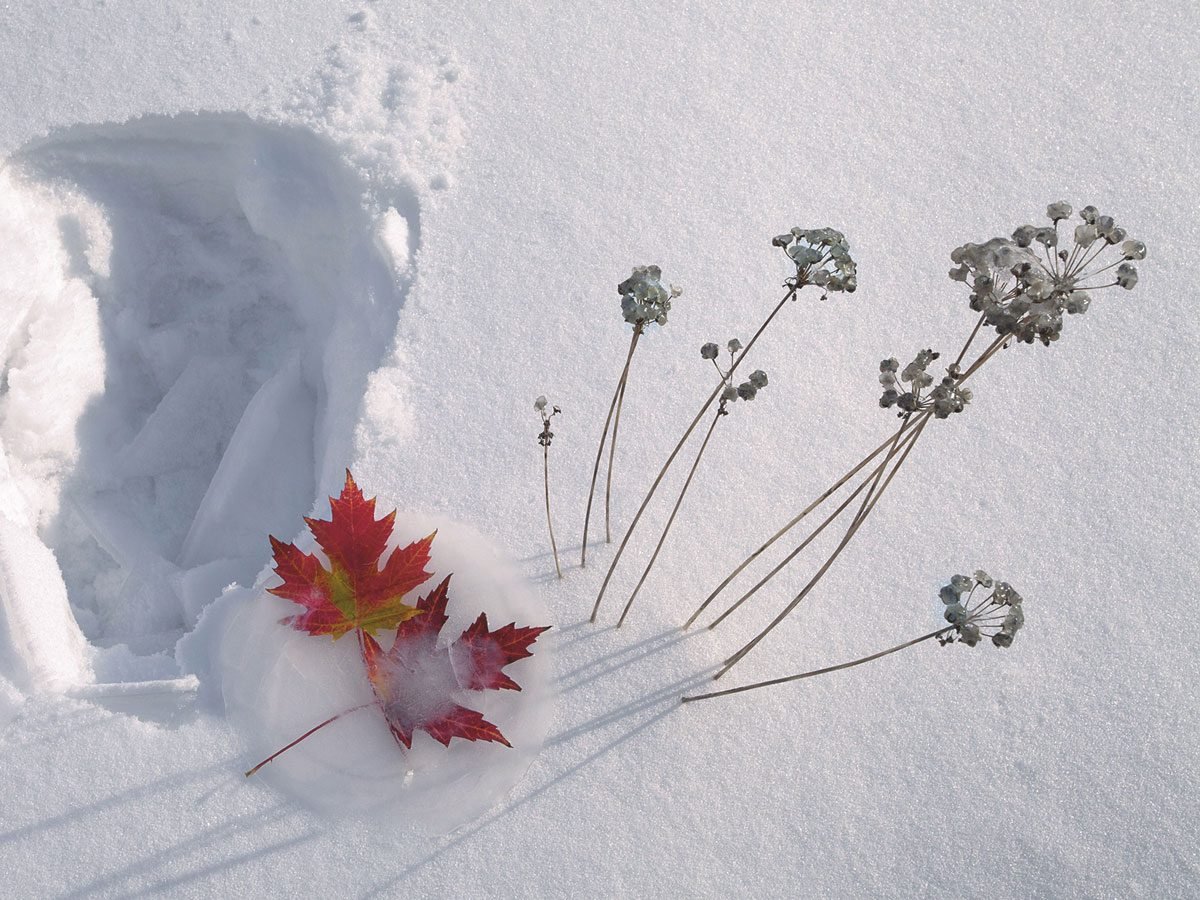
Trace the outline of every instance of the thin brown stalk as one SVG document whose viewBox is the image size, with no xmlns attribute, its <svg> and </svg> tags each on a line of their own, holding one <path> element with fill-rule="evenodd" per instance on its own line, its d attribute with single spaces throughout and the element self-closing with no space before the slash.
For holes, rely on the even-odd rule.
<svg viewBox="0 0 1200 900">
<path fill-rule="evenodd" d="M 951 371 L 956 371 L 961 364 L 968 350 L 984 323 L 986 318 L 986 314 L 981 314 L 975 326 L 964 345 L 955 361 L 950 368 Z"/>
<path fill-rule="evenodd" d="M 851 661 L 798 674 L 763 681 L 734 688 L 697 695 L 681 697 L 681 702 L 689 702 L 734 694 L 765 687 L 791 682 L 837 671 L 866 663 L 934 638 L 938 638 L 954 630 L 955 626 L 948 626 L 882 651 Z"/>
<path fill-rule="evenodd" d="M 843 502 L 794 549 L 757 583 L 708 626 L 712 630 L 771 580 L 843 513 L 848 506 L 865 490 L 872 484 L 876 484 L 900 447 L 907 445 L 917 437 L 915 431 L 900 439 L 905 430 L 903 426 L 889 441 L 891 449 L 885 459 L 876 466 Z"/>
<path fill-rule="evenodd" d="M 548 478 L 548 452 L 549 446 L 547 442 L 543 447 L 545 502 L 546 514 L 549 533 L 556 568 L 557 576 L 560 580 L 562 576 L 557 550 L 555 536 L 553 530 L 550 505 L 550 496 Z"/>
<path fill-rule="evenodd" d="M 287 751 L 323 728 L 349 714 L 374 705 L 373 701 L 343 711 L 323 721 L 260 762 L 244 773 L 245 777 L 249 777 Z"/>
<path fill-rule="evenodd" d="M 607 588 L 624 551 L 640 519 L 674 460 L 705 414 L 726 386 L 726 381 L 722 379 L 704 403 L 674 448 L 652 484 L 625 533 L 607 572 L 596 600 L 590 619 L 594 623 Z M 792 286 L 763 322 L 742 351 L 733 362 L 727 375 L 731 376 L 759 338 L 786 303 L 794 297 L 800 286 Z"/>
<path fill-rule="evenodd" d="M 611 531 L 610 520 L 612 479 L 620 418 L 625 394 L 627 380 L 623 380 L 620 385 L 617 401 L 609 450 L 605 491 L 605 543 L 611 543 Z"/>
<path fill-rule="evenodd" d="M 827 498 L 889 445 L 893 448 L 889 453 L 888 460 L 899 449 L 898 440 L 910 423 L 908 418 L 897 433 L 882 444 L 763 545 L 727 577 L 705 601 L 683 627 L 689 627 L 718 594 L 743 570 L 779 538 Z M 780 571 L 785 566 L 834 518 L 842 512 L 847 504 L 843 503 L 812 535 L 721 616 L 708 626 L 712 629 Z M 996 338 L 957 379 L 959 384 L 963 383 L 1004 346 L 1009 337 L 1001 335 Z M 977 335 L 984 320 L 981 316 L 959 354 L 955 366 L 959 365 L 967 350 Z M 861 508 L 851 526 L 855 531 L 865 516 Z M 867 485 L 865 481 L 850 497 L 856 496 Z"/>
<path fill-rule="evenodd" d="M 635 325 L 627 355 L 604 425 L 598 449 L 588 496 L 583 534 L 581 557 L 581 567 L 586 567 L 587 542 L 590 518 L 598 473 L 611 422 L 620 397 L 623 393 L 635 349 L 642 332 L 643 325 Z"/>
<path fill-rule="evenodd" d="M 646 567 L 629 598 L 617 623 L 617 628 L 621 627 L 637 595 L 656 561 L 678 512 L 714 430 L 724 413 L 720 409 L 713 419 L 702 443 L 651 557 Z"/>
<path fill-rule="evenodd" d="M 684 625 L 684 629 L 688 629 L 713 601 L 732 581 L 764 552 L 843 486 L 855 475 L 893 443 L 895 434 L 888 438 L 841 477 L 803 510 L 780 529 L 730 573 L 703 602 Z M 909 425 L 907 418 L 898 431 L 903 432 Z"/>
<path fill-rule="evenodd" d="M 913 436 L 878 490 L 872 487 L 845 535 L 825 562 L 800 592 L 767 627 L 730 658 L 713 678 L 719 679 L 750 652 L 802 602 L 821 579 L 847 546 L 903 465 L 908 455 L 916 444 L 930 417 L 928 413 L 915 427 Z"/>
</svg>

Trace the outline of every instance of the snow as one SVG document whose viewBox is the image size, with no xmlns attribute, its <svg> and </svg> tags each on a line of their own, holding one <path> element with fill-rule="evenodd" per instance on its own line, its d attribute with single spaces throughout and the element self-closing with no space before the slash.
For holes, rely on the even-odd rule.
<svg viewBox="0 0 1200 900">
<path fill-rule="evenodd" d="M 0 285 L 0 747 L 0 859 L 14 895 L 693 895 L 1192 896 L 1200 882 L 1194 827 L 1200 742 L 1190 586 L 1198 581 L 1196 320 L 1185 305 L 1195 280 L 1199 16 L 1190 4 L 938 4 L 523 7 L 397 2 L 97 3 L 9 3 L 0 37 Z M 973 323 L 963 287 L 946 279 L 951 247 L 1012 230 L 1058 199 L 1097 205 L 1150 247 L 1136 291 L 1101 293 L 1054 347 L 1016 347 L 987 366 L 965 413 L 932 425 L 871 519 L 808 601 L 728 677 L 740 684 L 859 657 L 936 628 L 943 579 L 981 566 L 1025 595 L 1027 623 L 1011 649 L 921 646 L 835 675 L 680 707 L 811 575 L 817 555 L 715 631 L 677 627 L 732 567 L 885 436 L 895 419 L 877 407 L 879 359 L 959 346 Z M 266 594 L 269 532 L 289 541 L 339 487 L 345 467 L 410 529 L 442 521 L 456 584 L 490 578 L 489 541 L 529 583 L 472 594 L 489 613 L 553 627 L 522 671 L 532 693 L 489 692 L 484 711 L 524 740 L 510 756 L 457 742 L 421 782 L 368 709 L 330 727 L 248 780 L 244 769 L 362 692 L 350 652 L 276 627 L 288 604 Z M 746 364 L 770 373 L 771 387 L 718 431 L 626 626 L 614 627 L 687 470 L 682 456 L 617 572 L 596 626 L 585 621 L 614 548 L 595 543 L 581 572 L 578 543 L 595 444 L 629 339 L 614 287 L 634 265 L 654 263 L 686 292 L 638 347 L 622 417 L 613 516 L 618 535 L 711 383 L 696 348 L 749 334 L 777 300 L 788 268 L 769 237 L 795 224 L 844 230 L 858 263 L 859 292 L 787 305 Z M 537 395 L 559 405 L 549 472 L 564 580 L 555 579 L 542 507 Z"/>
</svg>

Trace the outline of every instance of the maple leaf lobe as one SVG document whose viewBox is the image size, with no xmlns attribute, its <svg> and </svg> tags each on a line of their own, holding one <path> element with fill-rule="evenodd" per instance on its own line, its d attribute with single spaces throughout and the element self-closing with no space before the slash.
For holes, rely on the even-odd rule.
<svg viewBox="0 0 1200 900">
<path fill-rule="evenodd" d="M 495 631 L 489 631 L 486 613 L 481 613 L 479 617 L 462 635 L 454 645 L 453 656 L 456 670 L 464 687 L 471 690 L 506 689 L 520 691 L 520 686 L 501 670 L 510 663 L 532 656 L 530 646 L 548 627 L 518 627 L 512 622 Z"/>
<path fill-rule="evenodd" d="M 455 737 L 473 741 L 489 741 L 511 746 L 500 730 L 477 711 L 456 702 L 453 695 L 464 690 L 522 689 L 502 669 L 509 664 L 533 654 L 529 647 L 547 627 L 519 628 L 513 622 L 492 633 L 484 613 L 450 646 L 437 647 L 439 633 L 447 621 L 449 576 L 416 605 L 423 614 L 399 625 L 393 645 L 385 652 L 370 635 L 364 636 L 363 653 L 369 679 L 394 739 L 408 750 L 416 730 L 422 730 L 445 746 Z"/>
<path fill-rule="evenodd" d="M 433 575 L 424 569 L 430 560 L 430 547 L 436 532 L 391 553 L 381 569 L 378 562 L 385 550 L 394 526 L 395 510 L 376 520 L 374 498 L 366 499 L 347 469 L 345 485 L 339 497 L 330 499 L 331 519 L 304 518 L 328 560 L 328 569 L 318 557 L 270 537 L 276 573 L 284 582 L 268 591 L 304 606 L 306 611 L 283 620 L 299 630 L 336 639 L 355 629 L 371 634 L 394 628 L 422 611 L 403 601 L 405 596 Z"/>
</svg>

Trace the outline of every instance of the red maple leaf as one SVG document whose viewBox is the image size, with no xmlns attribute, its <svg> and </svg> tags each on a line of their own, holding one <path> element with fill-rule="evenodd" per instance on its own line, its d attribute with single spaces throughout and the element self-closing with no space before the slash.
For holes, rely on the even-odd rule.
<svg viewBox="0 0 1200 900">
<path fill-rule="evenodd" d="M 521 690 L 520 686 L 501 670 L 509 664 L 532 655 L 530 646 L 548 627 L 518 627 L 511 623 L 495 631 L 489 631 L 486 613 L 481 616 L 449 646 L 437 647 L 439 633 L 448 620 L 446 613 L 450 576 L 417 604 L 422 614 L 399 625 L 394 643 L 386 652 L 370 635 L 363 635 L 363 655 L 374 692 L 395 740 L 405 748 L 411 748 L 414 731 L 421 729 L 445 746 L 455 737 L 476 741 L 491 741 L 511 746 L 500 730 L 477 711 L 458 704 L 453 695 L 464 690 Z"/>
<path fill-rule="evenodd" d="M 372 635 L 381 630 L 390 630 L 423 611 L 403 601 L 406 595 L 433 576 L 424 569 L 430 560 L 430 547 L 436 532 L 391 553 L 380 569 L 379 563 L 392 533 L 395 511 L 375 520 L 375 499 L 366 499 L 347 469 L 345 486 L 337 499 L 330 497 L 331 515 L 329 520 L 304 518 L 329 562 L 327 569 L 316 555 L 304 553 L 295 546 L 270 537 L 276 573 L 284 582 L 268 591 L 305 607 L 304 612 L 283 620 L 297 629 L 315 635 L 331 635 L 335 640 L 355 628 Z"/>
</svg>

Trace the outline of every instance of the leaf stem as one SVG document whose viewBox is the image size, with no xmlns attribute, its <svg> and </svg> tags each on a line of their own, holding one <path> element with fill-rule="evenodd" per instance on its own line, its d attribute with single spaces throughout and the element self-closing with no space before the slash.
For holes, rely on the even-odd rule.
<svg viewBox="0 0 1200 900">
<path fill-rule="evenodd" d="M 629 598 L 617 623 L 617 628 L 621 627 L 637 595 L 649 574 L 659 555 L 704 453 L 717 424 L 725 413 L 719 409 L 711 423 L 689 472 L 651 557 L 646 567 Z"/>
<path fill-rule="evenodd" d="M 604 425 L 598 449 L 588 496 L 583 534 L 581 557 L 581 567 L 586 567 L 587 540 L 590 520 L 590 516 L 600 464 L 612 419 L 626 382 L 632 358 L 643 326 L 640 324 L 635 326 L 627 355 Z"/>
<path fill-rule="evenodd" d="M 374 705 L 373 701 L 340 712 L 320 723 L 272 754 L 244 773 L 247 778 L 253 775 L 266 765 L 287 751 L 323 728 L 349 714 Z"/>
<path fill-rule="evenodd" d="M 948 626 L 882 651 L 851 661 L 798 674 L 763 681 L 734 688 L 697 695 L 681 697 L 681 702 L 690 702 L 733 694 L 808 678 L 860 665 L 899 651 L 931 639 L 940 637 L 953 630 L 955 626 Z"/>
<path fill-rule="evenodd" d="M 726 382 L 723 378 L 704 403 L 674 448 L 658 474 L 628 527 L 607 572 L 596 600 L 590 619 L 594 623 L 607 588 L 624 551 L 640 519 L 674 460 L 705 414 L 725 387 Z M 763 322 L 737 358 L 733 362 L 727 375 L 731 376 L 759 338 L 788 300 L 793 299 L 801 286 L 797 284 L 789 287 L 788 291 Z"/>
</svg>

